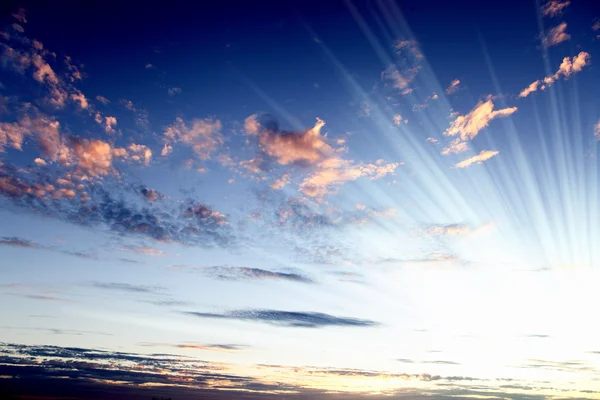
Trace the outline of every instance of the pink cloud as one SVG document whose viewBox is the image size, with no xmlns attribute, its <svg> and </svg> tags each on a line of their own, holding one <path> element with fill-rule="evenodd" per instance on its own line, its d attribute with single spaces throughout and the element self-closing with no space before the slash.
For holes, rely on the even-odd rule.
<svg viewBox="0 0 600 400">
<path fill-rule="evenodd" d="M 494 110 L 494 105 L 491 96 L 485 101 L 479 101 L 477 105 L 466 115 L 459 115 L 451 122 L 450 126 L 443 134 L 447 136 L 457 136 L 441 153 L 445 155 L 456 153 L 460 153 L 466 151 L 468 147 L 467 142 L 477 136 L 481 130 L 487 127 L 491 121 L 497 118 L 505 117 L 510 115 L 517 111 L 517 107 L 512 107 L 496 110 Z"/>
<path fill-rule="evenodd" d="M 446 90 L 446 93 L 449 95 L 454 93 L 457 91 L 458 91 L 460 83 L 461 83 L 459 79 L 454 79 Z"/>
<path fill-rule="evenodd" d="M 565 8 L 571 4 L 569 0 L 564 1 L 560 0 L 550 0 L 542 6 L 541 11 L 543 16 L 549 17 L 553 17 L 561 15 Z"/>
<path fill-rule="evenodd" d="M 221 145 L 223 144 L 224 140 L 220 133 L 222 125 L 219 120 L 209 118 L 192 120 L 190 126 L 182 118 L 178 117 L 173 124 L 169 125 L 163 135 L 170 141 L 183 143 L 189 146 L 199 158 L 205 160 L 209 159 L 211 154 Z"/>
<path fill-rule="evenodd" d="M 462 161 L 456 164 L 456 168 L 466 168 L 470 166 L 475 163 L 480 164 L 489 159 L 499 154 L 499 151 L 482 150 L 479 154 Z"/>
<path fill-rule="evenodd" d="M 554 46 L 569 40 L 572 37 L 566 32 L 567 24 L 568 23 L 564 22 L 549 30 L 544 37 L 543 35 L 541 39 L 543 45 L 547 47 Z"/>
<path fill-rule="evenodd" d="M 561 63 L 557 72 L 540 80 L 535 81 L 520 92 L 519 97 L 523 98 L 538 90 L 544 90 L 552 85 L 561 77 L 568 79 L 572 74 L 581 72 L 584 67 L 591 64 L 591 55 L 586 52 L 580 52 L 579 54 L 571 58 L 565 57 Z"/>
</svg>

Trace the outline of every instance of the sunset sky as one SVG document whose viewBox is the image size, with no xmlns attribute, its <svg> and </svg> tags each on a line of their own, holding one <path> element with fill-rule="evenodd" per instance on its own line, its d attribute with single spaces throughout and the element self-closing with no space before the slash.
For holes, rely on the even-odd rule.
<svg viewBox="0 0 600 400">
<path fill-rule="evenodd" d="M 150 399 L 154 394 L 176 398 L 422 398 L 600 399 L 600 272 L 600 221 L 598 145 L 600 130 L 600 3 L 592 0 L 511 0 L 503 2 L 420 0 L 324 1 L 224 1 L 155 3 L 99 1 L 8 2 L 0 7 L 0 390 L 52 399 L 68 393 L 71 398 Z"/>
</svg>

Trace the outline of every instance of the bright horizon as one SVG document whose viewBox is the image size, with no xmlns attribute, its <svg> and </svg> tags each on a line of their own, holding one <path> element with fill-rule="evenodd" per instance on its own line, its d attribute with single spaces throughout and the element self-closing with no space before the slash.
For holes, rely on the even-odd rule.
<svg viewBox="0 0 600 400">
<path fill-rule="evenodd" d="M 174 398 L 420 398 L 600 398 L 600 326 L 595 315 L 599 303 L 598 142 L 600 135 L 599 71 L 600 6 L 584 0 L 516 1 L 493 5 L 460 0 L 451 7 L 441 1 L 335 1 L 323 3 L 308 1 L 195 4 L 180 2 L 149 6 L 106 2 L 41 4 L 17 1 L 1 8 L 0 72 L 0 300 L 0 390 L 20 398 Z"/>
</svg>

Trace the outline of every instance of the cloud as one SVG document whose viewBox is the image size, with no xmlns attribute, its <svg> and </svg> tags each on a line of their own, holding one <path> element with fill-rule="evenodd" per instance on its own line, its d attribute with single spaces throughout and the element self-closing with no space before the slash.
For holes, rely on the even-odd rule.
<svg viewBox="0 0 600 400">
<path fill-rule="evenodd" d="M 591 65 L 591 55 L 586 52 L 580 52 L 579 54 L 571 58 L 567 57 L 564 58 L 555 74 L 546 77 L 540 80 L 535 81 L 520 92 L 519 97 L 523 98 L 538 90 L 544 90 L 552 85 L 561 77 L 568 79 L 572 74 L 580 72 L 586 66 Z"/>
<path fill-rule="evenodd" d="M 488 126 L 490 122 L 494 119 L 508 116 L 517 111 L 517 107 L 503 108 L 505 109 L 494 110 L 494 105 L 492 99 L 489 98 L 485 101 L 479 101 L 475 107 L 467 115 L 460 115 L 451 123 L 449 128 L 443 134 L 447 136 L 459 136 L 463 141 L 470 140 L 476 137 L 481 130 Z"/>
<path fill-rule="evenodd" d="M 105 105 L 109 103 L 111 103 L 109 102 L 111 101 L 106 98 L 102 96 L 98 95 L 97 97 L 96 95 L 96 99 L 101 103 Z"/>
<path fill-rule="evenodd" d="M 20 23 L 27 23 L 26 14 L 26 10 L 22 8 L 19 8 L 17 12 L 11 14 L 14 19 Z"/>
<path fill-rule="evenodd" d="M 160 199 L 164 198 L 164 195 L 153 189 L 145 187 L 141 187 L 140 190 L 141 195 L 149 202 L 152 203 Z"/>
<path fill-rule="evenodd" d="M 182 89 L 178 87 L 170 87 L 172 88 L 168 88 L 168 94 L 170 97 L 174 97 L 176 95 L 181 93 L 182 91 Z"/>
<path fill-rule="evenodd" d="M 90 285 L 99 289 L 119 291 L 125 292 L 136 293 L 158 293 L 162 294 L 164 292 L 165 288 L 158 286 L 151 286 L 137 285 L 125 283 L 109 282 L 94 282 Z"/>
<path fill-rule="evenodd" d="M 413 40 L 397 40 L 394 46 L 397 52 L 402 52 L 407 49 L 412 55 L 415 59 L 420 60 L 424 59 L 424 57 L 420 50 L 417 42 Z"/>
<path fill-rule="evenodd" d="M 103 126 L 104 129 L 106 133 L 114 133 L 115 131 L 114 127 L 117 125 L 117 120 L 115 117 L 111 116 L 104 117 L 100 112 L 97 112 L 95 116 L 95 120 L 99 125 Z"/>
<path fill-rule="evenodd" d="M 211 277 L 226 280 L 284 280 L 303 283 L 314 283 L 311 279 L 303 275 L 296 273 L 277 272 L 256 268 L 240 267 L 226 266 L 192 267 L 179 265 L 174 267 L 178 269 L 185 269 L 197 271 Z"/>
<path fill-rule="evenodd" d="M 379 325 L 375 321 L 355 318 L 333 316 L 328 314 L 315 312 L 297 312 L 291 311 L 269 310 L 253 309 L 251 310 L 236 310 L 226 313 L 221 314 L 213 313 L 206 313 L 186 311 L 182 312 L 183 314 L 200 318 L 219 319 L 238 320 L 260 322 L 272 325 L 287 327 L 306 328 L 318 328 L 330 326 L 359 327 L 371 327 Z"/>
<path fill-rule="evenodd" d="M 456 168 L 466 168 L 470 166 L 475 163 L 481 164 L 484 161 L 489 159 L 499 154 L 499 151 L 482 150 L 479 154 L 464 160 L 456 164 Z"/>
<path fill-rule="evenodd" d="M 290 184 L 290 174 L 286 173 L 276 180 L 271 184 L 271 188 L 275 189 L 276 190 L 280 190 L 284 187 Z"/>
<path fill-rule="evenodd" d="M 156 256 L 162 256 L 166 254 L 168 254 L 164 251 L 156 248 L 144 246 L 125 245 L 119 250 L 124 251 L 128 251 L 136 253 L 141 255 Z"/>
<path fill-rule="evenodd" d="M 600 140 L 600 120 L 598 120 L 594 127 L 594 135 L 596 139 L 596 140 Z"/>
<path fill-rule="evenodd" d="M 541 37 L 542 44 L 546 47 L 554 46 L 569 40 L 572 37 L 566 32 L 567 24 L 568 23 L 564 22 L 549 30 L 545 35 Z"/>
<path fill-rule="evenodd" d="M 219 120 L 210 118 L 200 119 L 195 119 L 187 124 L 182 118 L 178 117 L 173 123 L 166 128 L 164 135 L 168 142 L 177 143 L 183 143 L 189 146 L 200 159 L 205 160 L 209 159 L 211 154 L 224 142 L 224 138 L 221 136 L 220 131 L 222 126 Z"/>
<path fill-rule="evenodd" d="M 468 150 L 469 149 L 468 142 L 464 141 L 459 137 L 450 142 L 442 151 L 441 154 L 445 155 L 462 153 Z"/>
<path fill-rule="evenodd" d="M 4 237 L 0 238 L 0 245 L 11 246 L 11 247 L 32 248 L 38 248 L 42 247 L 38 244 L 34 242 L 24 239 L 17 237 Z"/>
<path fill-rule="evenodd" d="M 27 174 L 5 165 L 0 167 L 0 194 L 26 210 L 80 225 L 106 228 L 119 234 L 150 238 L 160 241 L 201 246 L 232 246 L 236 240 L 225 215 L 212 209 L 206 205 L 193 200 L 161 202 L 160 206 L 142 207 L 123 198 L 115 199 L 111 193 L 110 181 L 106 181 L 104 186 L 94 185 L 73 184 L 81 196 L 73 198 L 63 198 L 62 202 L 56 202 L 51 200 L 54 193 L 60 189 L 49 183 L 49 176 L 42 174 Z M 95 168 L 96 163 L 87 158 L 84 163 L 93 164 L 86 169 Z M 101 164 L 104 171 L 108 165 Z M 122 184 L 117 187 L 122 190 Z"/>
<path fill-rule="evenodd" d="M 464 152 L 468 149 L 468 141 L 474 139 L 482 129 L 486 128 L 492 120 L 510 115 L 517 111 L 517 107 L 512 107 L 496 110 L 494 110 L 494 104 L 490 95 L 486 101 L 479 101 L 475 107 L 466 115 L 459 115 L 451 122 L 450 126 L 443 134 L 447 136 L 459 136 L 449 144 L 441 153 L 445 155 Z"/>
<path fill-rule="evenodd" d="M 252 115 L 245 120 L 245 134 L 258 137 L 259 146 L 264 156 L 273 158 L 279 165 L 302 168 L 305 175 L 298 188 L 300 192 L 310 197 L 321 198 L 328 193 L 335 187 L 362 177 L 368 177 L 373 180 L 392 174 L 401 163 L 386 163 L 382 160 L 372 163 L 358 163 L 340 158 L 340 151 L 327 143 L 326 136 L 321 135 L 321 131 L 326 122 L 318 118 L 313 128 L 298 132 L 280 131 L 276 122 L 265 118 L 260 122 L 256 115 Z M 251 164 L 245 163 L 241 165 L 255 173 L 263 172 L 262 158 L 254 158 Z M 274 189 L 280 189 L 290 183 L 292 177 L 287 173 L 271 184 Z"/>
<path fill-rule="evenodd" d="M 332 147 L 327 144 L 320 132 L 325 123 L 324 121 L 318 118 L 314 127 L 303 132 L 290 132 L 280 131 L 275 123 L 269 121 L 265 124 L 258 122 L 254 114 L 246 119 L 245 123 L 246 133 L 258 136 L 260 148 L 267 155 L 275 158 L 278 163 L 282 165 L 293 164 L 304 165 L 304 166 L 317 164 L 330 156 L 333 152 Z"/>
<path fill-rule="evenodd" d="M 570 0 L 550 0 L 542 6 L 541 11 L 543 16 L 548 17 L 553 17 L 560 16 L 563 12 L 566 7 L 570 5 Z"/>
<path fill-rule="evenodd" d="M 208 344 L 186 343 L 175 344 L 161 343 L 142 343 L 141 345 L 145 346 L 158 347 L 170 347 L 178 349 L 193 350 L 208 351 L 227 352 L 231 352 L 245 350 L 247 346 L 232 344 Z"/>
<path fill-rule="evenodd" d="M 457 91 L 458 91 L 460 83 L 461 83 L 459 79 L 454 79 L 445 91 L 448 95 L 455 93 Z"/>
<path fill-rule="evenodd" d="M 39 114 L 32 116 L 26 115 L 20 118 L 18 122 L 9 123 L 5 122 L 0 123 L 0 154 L 6 146 L 17 150 L 21 150 L 25 139 L 30 136 L 34 136 L 43 156 L 55 161 L 61 149 L 61 141 L 59 131 L 59 122 L 52 118 Z"/>
<path fill-rule="evenodd" d="M 391 83 L 393 88 L 397 89 L 402 90 L 401 94 L 409 94 L 413 90 L 408 90 L 411 83 L 415 78 L 420 69 L 420 66 L 405 69 L 401 71 L 394 65 L 390 65 L 387 69 L 383 71 L 381 76 L 383 80 Z"/>
<path fill-rule="evenodd" d="M 406 124 L 408 123 L 408 119 L 403 119 L 401 115 L 399 114 L 395 114 L 393 117 L 393 121 L 394 125 L 399 126 L 403 123 Z"/>
<path fill-rule="evenodd" d="M 374 164 L 370 163 L 355 163 L 337 158 L 333 158 L 321 164 L 318 171 L 304 179 L 299 186 L 299 190 L 306 195 L 310 197 L 321 197 L 330 192 L 332 186 L 340 185 L 348 181 L 352 181 L 362 177 L 369 177 L 369 179 L 374 180 L 382 178 L 389 174 L 393 175 L 395 170 L 402 163 L 383 163 L 383 160 Z"/>
</svg>

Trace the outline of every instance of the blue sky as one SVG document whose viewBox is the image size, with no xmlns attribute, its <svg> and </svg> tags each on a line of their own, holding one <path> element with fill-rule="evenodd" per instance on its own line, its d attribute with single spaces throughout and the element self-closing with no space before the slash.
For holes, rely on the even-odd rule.
<svg viewBox="0 0 600 400">
<path fill-rule="evenodd" d="M 598 278 L 598 179 L 597 142 L 600 138 L 599 79 L 596 60 L 600 38 L 600 7 L 584 0 L 511 1 L 500 4 L 432 1 L 282 2 L 146 5 L 104 2 L 14 3 L 3 7 L 0 47 L 0 296 L 2 300 L 0 377 L 3 387 L 32 396 L 31 386 L 48 387 L 47 398 L 73 393 L 87 399 L 98 388 L 116 399 L 157 394 L 189 399 L 199 395 L 264 397 L 409 396 L 516 398 L 600 398 L 598 327 L 594 317 Z M 80 377 L 76 388 L 56 378 Z"/>
</svg>

